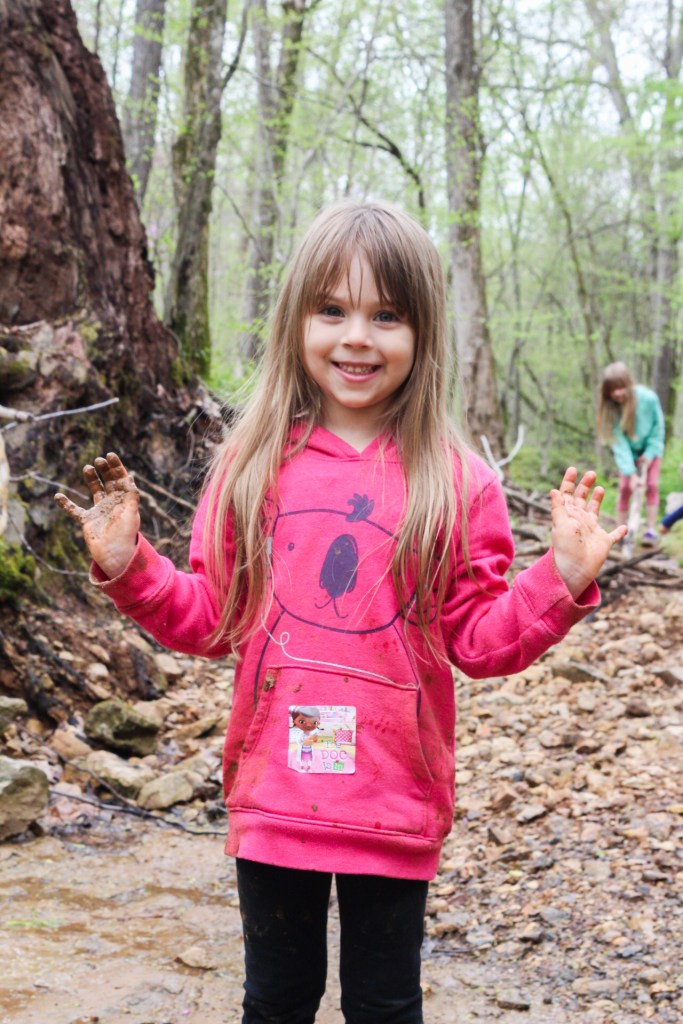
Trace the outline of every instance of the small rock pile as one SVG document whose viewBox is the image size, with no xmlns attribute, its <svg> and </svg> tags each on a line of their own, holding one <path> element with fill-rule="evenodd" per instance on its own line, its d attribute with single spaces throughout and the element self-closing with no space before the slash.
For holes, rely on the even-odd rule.
<svg viewBox="0 0 683 1024">
<path fill-rule="evenodd" d="M 92 620 L 63 619 L 57 614 L 49 624 L 54 636 L 35 634 L 42 645 L 58 644 L 59 659 L 88 681 L 88 701 L 70 701 L 56 724 L 30 716 L 28 705 L 21 699 L 0 695 L 0 838 L 21 834 L 32 823 L 34 830 L 44 830 L 79 817 L 75 809 L 81 801 L 81 821 L 87 822 L 89 806 L 108 803 L 130 807 L 131 813 L 162 812 L 177 805 L 197 805 L 186 811 L 185 818 L 209 820 L 225 815 L 221 795 L 221 751 L 229 714 L 234 668 L 229 661 L 214 663 L 163 652 L 126 621 L 115 616 L 103 624 L 99 643 L 93 640 Z M 117 650 L 120 662 L 122 648 L 144 660 L 144 679 L 154 678 L 153 699 L 123 699 L 119 694 L 129 688 L 114 671 L 111 650 Z"/>
</svg>

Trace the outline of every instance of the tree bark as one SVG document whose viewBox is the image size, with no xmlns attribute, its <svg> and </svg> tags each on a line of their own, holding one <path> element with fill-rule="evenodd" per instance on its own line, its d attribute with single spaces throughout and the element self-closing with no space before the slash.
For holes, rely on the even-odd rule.
<svg viewBox="0 0 683 1024">
<path fill-rule="evenodd" d="M 247 360 L 254 359 L 259 348 L 262 327 L 266 320 L 271 299 L 273 273 L 272 269 L 278 222 L 278 190 L 283 177 L 289 140 L 291 117 L 296 94 L 296 83 L 301 45 L 307 8 L 305 0 L 283 0 L 284 25 L 277 71 L 273 74 L 270 57 L 272 35 L 266 0 L 258 0 L 254 7 L 253 34 L 258 72 L 259 137 L 254 204 L 254 227 L 247 275 L 244 314 L 247 329 L 240 340 L 240 355 Z"/>
<path fill-rule="evenodd" d="M 158 110 L 159 83 L 162 55 L 166 0 L 138 0 L 130 87 L 125 106 L 123 132 L 127 162 L 133 181 L 139 208 L 142 209 L 152 163 Z"/>
<path fill-rule="evenodd" d="M 9 510 L 16 533 L 28 535 L 41 551 L 59 517 L 51 497 L 57 487 L 80 481 L 82 463 L 115 446 L 133 467 L 168 481 L 195 443 L 183 419 L 200 399 L 193 380 L 184 391 L 176 386 L 177 345 L 155 314 L 152 303 L 153 275 L 130 177 L 126 171 L 122 138 L 109 86 L 98 58 L 84 48 L 69 0 L 0 0 L 0 360 L 0 402 L 16 411 L 34 414 L 120 400 L 90 414 L 31 422 L 26 416 L 2 429 L 13 476 L 23 481 L 10 487 Z"/>
<path fill-rule="evenodd" d="M 221 100 L 223 89 L 222 55 L 227 7 L 227 0 L 195 0 L 188 39 L 185 68 L 185 113 L 183 129 L 175 144 L 173 153 L 178 209 L 177 239 L 165 307 L 165 321 L 179 340 L 185 357 L 192 370 L 206 377 L 210 371 L 211 349 L 208 273 L 209 223 L 212 206 L 212 192 L 218 146 L 221 135 Z"/>
<path fill-rule="evenodd" d="M 491 341 L 488 328 L 485 288 L 481 256 L 480 219 L 480 185 L 483 156 L 479 119 L 478 90 L 479 85 L 475 54 L 472 0 L 444 0 L 445 21 L 446 109 L 446 134 L 449 208 L 451 220 L 450 239 L 454 322 L 459 373 L 463 384 L 466 424 L 476 445 L 481 446 L 480 436 L 485 434 L 495 456 L 501 457 L 505 450 L 505 439 Z"/>
<path fill-rule="evenodd" d="M 0 323 L 27 324 L 85 315 L 98 330 L 92 349 L 102 340 L 106 380 L 120 382 L 130 372 L 129 388 L 136 391 L 161 385 L 172 390 L 171 363 L 176 354 L 173 340 L 158 322 L 150 301 L 154 275 L 148 260 L 145 234 L 137 212 L 131 182 L 125 168 L 123 146 L 111 94 L 99 60 L 85 49 L 78 34 L 75 17 L 68 0 L 15 0 L 0 10 L 0 147 L 5 171 L 0 181 L 3 223 L 0 244 Z"/>
</svg>

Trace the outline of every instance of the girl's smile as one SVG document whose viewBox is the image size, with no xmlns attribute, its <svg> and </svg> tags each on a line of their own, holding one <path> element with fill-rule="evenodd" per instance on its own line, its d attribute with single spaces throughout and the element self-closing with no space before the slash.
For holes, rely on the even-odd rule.
<svg viewBox="0 0 683 1024">
<path fill-rule="evenodd" d="M 380 433 L 382 417 L 389 407 L 393 396 L 411 374 L 415 353 L 415 331 L 404 315 L 380 297 L 373 273 L 365 257 L 359 254 L 344 275 L 305 321 L 303 355 L 305 368 L 322 392 L 322 425 L 361 450 Z"/>
</svg>

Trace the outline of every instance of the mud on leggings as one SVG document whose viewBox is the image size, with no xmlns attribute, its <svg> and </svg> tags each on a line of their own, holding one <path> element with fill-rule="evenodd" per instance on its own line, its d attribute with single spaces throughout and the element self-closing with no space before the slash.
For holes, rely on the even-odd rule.
<svg viewBox="0 0 683 1024">
<path fill-rule="evenodd" d="M 237 877 L 244 938 L 246 975 L 242 1024 L 312 1024 L 326 987 L 327 963 L 327 919 L 332 877 L 329 873 L 283 868 L 237 859 Z M 340 968 L 343 1013 L 346 1024 L 423 1024 L 420 982 L 420 957 L 428 882 L 339 873 L 335 875 L 341 927 Z"/>
</svg>

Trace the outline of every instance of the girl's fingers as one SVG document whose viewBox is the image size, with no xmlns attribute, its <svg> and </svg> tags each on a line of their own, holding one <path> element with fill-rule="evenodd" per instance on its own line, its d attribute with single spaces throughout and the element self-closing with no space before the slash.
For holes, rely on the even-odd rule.
<svg viewBox="0 0 683 1024">
<path fill-rule="evenodd" d="M 578 473 L 575 467 L 568 467 L 565 473 L 558 492 L 561 496 L 570 497 L 582 505 L 588 505 L 591 489 L 595 483 L 597 476 L 593 470 L 586 471 L 577 484 Z M 595 491 L 590 501 L 590 509 L 598 511 L 604 495 L 604 490 L 600 488 Z"/>
<path fill-rule="evenodd" d="M 97 504 L 104 496 L 104 490 L 102 482 L 94 465 L 87 464 L 83 469 L 83 476 L 86 484 L 92 496 L 94 504 Z M 95 460 L 96 464 L 100 460 Z"/>
<path fill-rule="evenodd" d="M 568 467 L 565 473 L 559 489 L 560 493 L 565 494 L 571 494 L 573 493 L 577 475 L 577 471 L 575 467 Z"/>
<path fill-rule="evenodd" d="M 628 527 L 625 525 L 620 525 L 614 530 L 608 534 L 608 537 L 612 545 L 613 545 L 626 536 L 628 532 Z"/>
<path fill-rule="evenodd" d="M 585 473 L 576 487 L 575 492 L 575 497 L 583 503 L 587 502 L 590 491 L 595 482 L 596 478 L 595 472 L 591 470 Z"/>
<path fill-rule="evenodd" d="M 72 518 L 77 522 L 82 523 L 86 515 L 86 511 L 77 505 L 62 493 L 55 493 L 54 498 L 55 502 Z"/>
<path fill-rule="evenodd" d="M 598 485 L 594 490 L 590 501 L 588 504 L 588 510 L 598 516 L 601 505 L 604 498 L 605 492 L 604 488 Z"/>
<path fill-rule="evenodd" d="M 105 491 L 110 491 L 116 489 L 118 484 L 127 478 L 128 474 L 118 455 L 111 452 L 104 457 L 100 457 L 95 460 L 95 466 L 104 483 L 104 487 Z"/>
</svg>

